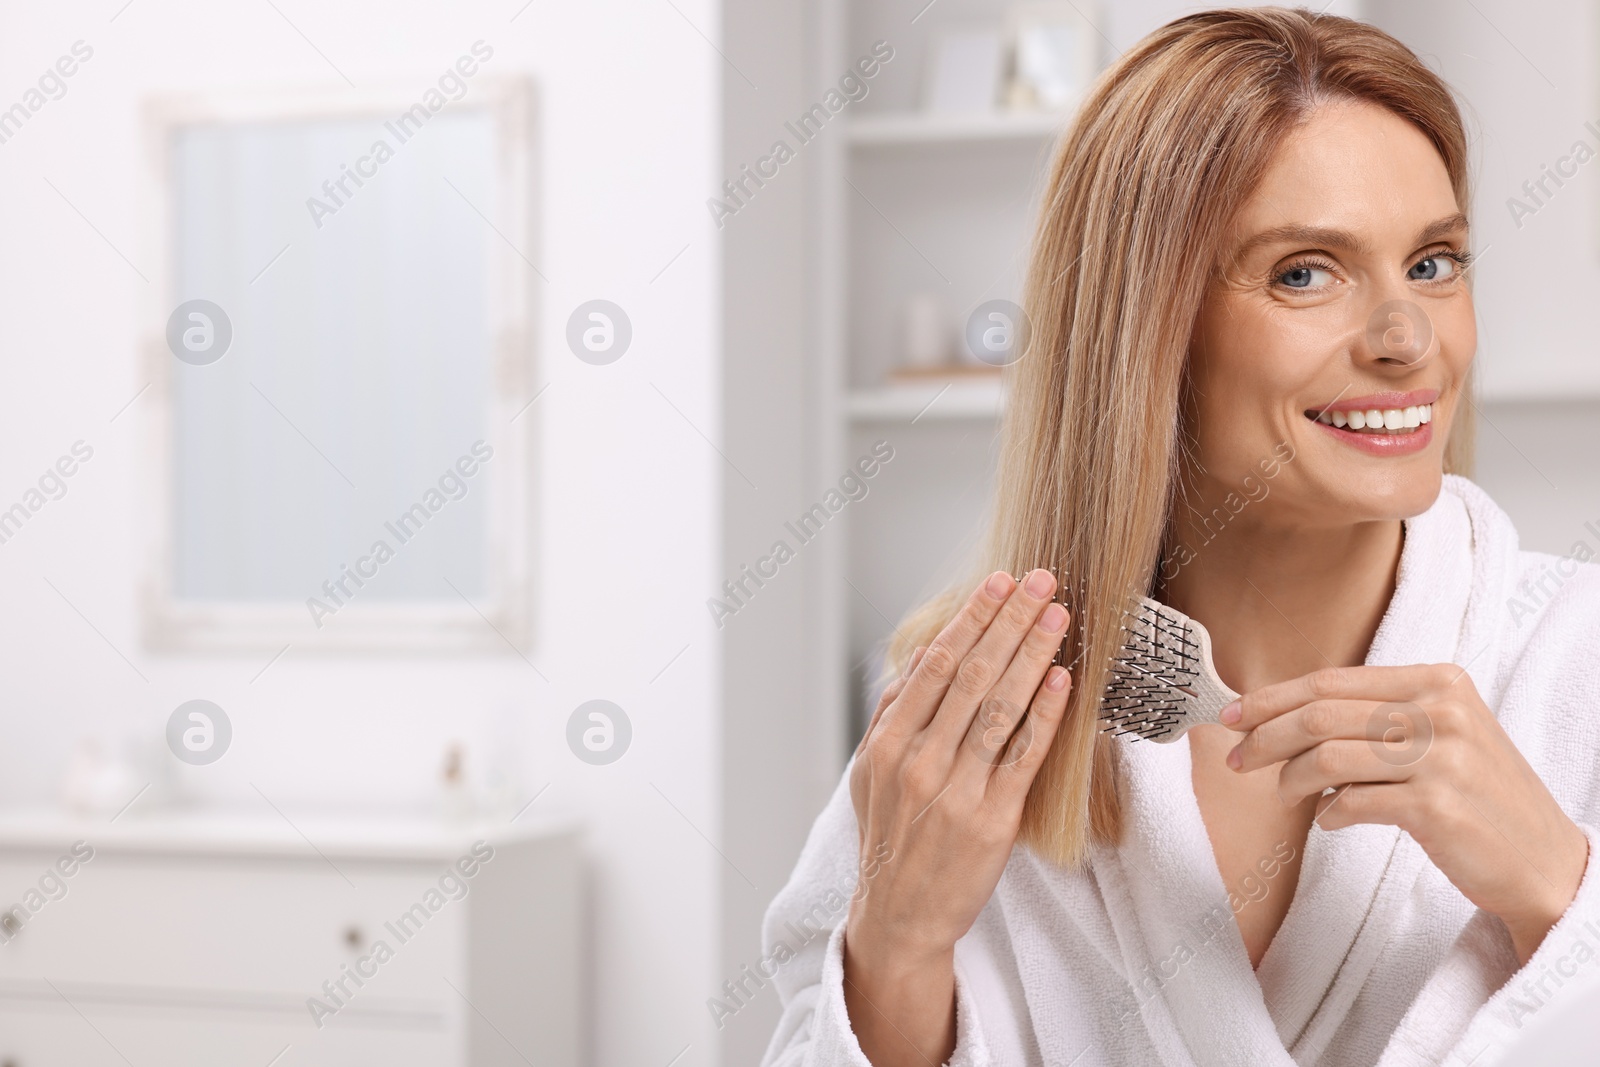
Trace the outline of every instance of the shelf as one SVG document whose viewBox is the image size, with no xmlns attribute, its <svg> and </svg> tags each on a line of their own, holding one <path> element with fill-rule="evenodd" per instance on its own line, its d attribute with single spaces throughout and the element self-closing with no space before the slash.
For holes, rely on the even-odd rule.
<svg viewBox="0 0 1600 1067">
<path fill-rule="evenodd" d="M 958 420 L 997 419 L 1003 409 L 1003 388 L 998 378 L 978 381 L 951 379 L 912 383 L 898 383 L 878 388 L 851 390 L 846 401 L 846 412 L 851 422 L 912 422 L 923 423 Z"/>
<path fill-rule="evenodd" d="M 996 111 L 946 114 L 911 112 L 868 114 L 855 117 L 847 127 L 850 142 L 862 146 L 921 145 L 940 145 L 1003 140 L 1042 141 L 1051 139 L 1063 129 L 1070 117 L 1072 111 L 1016 112 Z"/>
</svg>

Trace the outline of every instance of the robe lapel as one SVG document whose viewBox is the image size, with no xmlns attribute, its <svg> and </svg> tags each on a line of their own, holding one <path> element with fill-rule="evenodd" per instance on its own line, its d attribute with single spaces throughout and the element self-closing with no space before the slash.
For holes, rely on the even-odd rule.
<svg viewBox="0 0 1600 1067">
<path fill-rule="evenodd" d="M 1257 972 L 1250 965 L 1193 791 L 1189 746 L 1186 738 L 1167 745 L 1133 741 L 1123 753 L 1126 836 L 1120 848 L 1097 850 L 1094 862 L 1128 979 L 1139 998 L 1139 1015 L 1126 1023 L 1146 1027 L 1167 1065 L 1225 1063 L 1286 1066 L 1316 1062 L 1344 1019 L 1387 940 L 1402 904 L 1427 860 L 1419 846 L 1395 827 L 1363 825 L 1331 832 L 1312 827 L 1294 899 Z M 1446 491 L 1429 511 L 1408 522 L 1395 591 L 1365 662 L 1375 666 L 1462 660 L 1459 642 L 1472 584 L 1471 529 L 1461 499 Z"/>
<path fill-rule="evenodd" d="M 1145 1027 L 1168 1065 L 1241 1064 L 1292 1067 L 1263 999 L 1240 937 L 1193 793 L 1188 742 L 1186 737 L 1168 745 L 1134 741 L 1123 755 L 1125 837 L 1121 847 L 1096 854 L 1096 873 L 1106 887 L 1106 905 L 1122 952 L 1125 971 L 1139 1001 L 1139 1013 L 1125 1024 Z"/>
<path fill-rule="evenodd" d="M 1419 846 L 1395 826 L 1359 825 L 1328 832 L 1314 825 L 1309 834 L 1296 892 L 1288 912 L 1256 973 L 1281 1039 L 1301 1063 L 1315 1064 L 1339 1028 L 1373 967 L 1428 857 Z M 1446 491 L 1429 511 L 1408 522 L 1395 592 L 1367 655 L 1367 665 L 1407 665 L 1464 660 L 1460 642 L 1473 584 L 1472 530 L 1460 498 Z"/>
</svg>

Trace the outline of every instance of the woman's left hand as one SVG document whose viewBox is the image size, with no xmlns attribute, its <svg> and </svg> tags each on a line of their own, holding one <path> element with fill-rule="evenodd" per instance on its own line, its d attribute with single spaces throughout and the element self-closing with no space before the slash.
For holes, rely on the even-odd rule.
<svg viewBox="0 0 1600 1067">
<path fill-rule="evenodd" d="M 1588 862 L 1588 838 L 1561 808 L 1484 703 L 1464 667 L 1444 664 L 1395 667 L 1361 666 L 1325 670 L 1253 691 L 1223 710 L 1223 725 L 1246 735 L 1228 755 L 1228 764 L 1241 773 L 1281 763 L 1278 794 L 1291 807 L 1332 787 L 1338 790 L 1317 801 L 1317 825 L 1330 830 L 1361 823 L 1396 825 L 1412 836 L 1446 877 L 1475 905 L 1502 919 L 1524 965 L 1573 899 Z"/>
</svg>

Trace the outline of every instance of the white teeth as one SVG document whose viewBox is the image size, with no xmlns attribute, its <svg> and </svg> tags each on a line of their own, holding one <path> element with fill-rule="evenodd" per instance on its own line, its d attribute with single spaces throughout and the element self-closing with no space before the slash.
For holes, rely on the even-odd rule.
<svg viewBox="0 0 1600 1067">
<path fill-rule="evenodd" d="M 1314 416 L 1317 422 L 1357 431 L 1382 432 L 1392 433 L 1409 431 L 1431 422 L 1433 413 L 1431 404 L 1410 406 L 1403 408 L 1327 412 L 1323 411 Z"/>
</svg>

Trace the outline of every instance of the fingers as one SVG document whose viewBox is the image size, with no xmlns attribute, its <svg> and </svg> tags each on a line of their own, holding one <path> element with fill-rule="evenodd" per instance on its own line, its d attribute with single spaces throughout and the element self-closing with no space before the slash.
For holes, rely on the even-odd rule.
<svg viewBox="0 0 1600 1067">
<path fill-rule="evenodd" d="M 1072 680 L 1069 672 L 1061 666 L 1051 666 L 1031 704 L 1026 719 L 1011 740 L 1004 755 L 989 778 L 987 794 L 1000 803 L 1019 810 L 1039 769 L 1055 738 L 1066 711 Z"/>
<path fill-rule="evenodd" d="M 1398 782 L 1407 780 L 1413 772 L 1412 765 L 1397 765 L 1386 762 L 1377 756 L 1370 740 L 1328 740 L 1285 763 L 1279 772 L 1278 796 L 1286 806 L 1293 806 L 1328 789 L 1354 783 Z"/>
<path fill-rule="evenodd" d="M 1318 801 L 1316 814 L 1313 819 L 1321 829 L 1331 831 L 1358 824 L 1404 825 L 1415 803 L 1406 785 L 1387 783 L 1347 785 Z"/>
<path fill-rule="evenodd" d="M 926 646 L 918 646 L 909 658 L 901 674 L 887 685 L 881 695 L 871 718 L 855 750 L 856 757 L 860 755 L 886 710 L 903 690 L 910 675 L 914 670 L 926 650 Z"/>
<path fill-rule="evenodd" d="M 917 668 L 909 677 L 900 698 L 884 712 L 879 727 L 884 732 L 907 734 L 924 728 L 932 718 L 962 663 L 1019 586 L 1011 574 L 997 570 L 978 585 L 963 607 L 927 647 Z"/>
<path fill-rule="evenodd" d="M 1246 731 L 1294 709 L 1319 700 L 1361 699 L 1380 702 L 1412 700 L 1425 692 L 1448 688 L 1464 673 L 1464 669 L 1452 664 L 1401 666 L 1361 666 L 1326 669 L 1262 688 L 1245 695 L 1238 702 L 1239 717 L 1230 721 L 1225 712 L 1223 724 L 1236 731 Z"/>
<path fill-rule="evenodd" d="M 970 726 L 981 701 L 998 691 L 998 687 L 1057 587 L 1054 576 L 1044 570 L 1035 570 L 1017 587 L 969 653 L 958 664 L 933 719 L 930 742 L 940 743 L 942 748 L 952 748 Z M 1009 699 L 1019 710 L 1032 695 L 1054 651 L 1048 644 L 1051 634 L 1035 634 L 1032 664 L 1025 664 L 1024 676 L 1013 679 Z M 923 660 L 922 670 L 926 670 L 937 645 L 936 641 Z M 1060 629 L 1066 628 L 1064 618 L 1056 617 Z M 1054 641 L 1059 646 L 1059 632 Z"/>
<path fill-rule="evenodd" d="M 961 716 L 940 711 L 927 731 L 930 744 L 949 744 L 952 733 L 959 730 L 965 735 L 969 752 L 976 759 L 956 761 L 970 773 L 993 766 L 1034 696 L 1063 639 L 1070 614 L 1059 603 L 1049 603 L 1023 637 L 1021 643 L 1004 666 L 999 679 L 980 700 L 975 716 L 965 722 Z M 947 703 L 956 696 L 953 687 Z"/>
<path fill-rule="evenodd" d="M 1239 771 L 1250 771 L 1291 759 L 1319 744 L 1337 738 L 1366 739 L 1374 708 L 1381 706 L 1370 700 L 1355 701 L 1323 699 L 1295 708 L 1263 723 L 1246 733 L 1228 759 L 1229 766 Z"/>
</svg>

